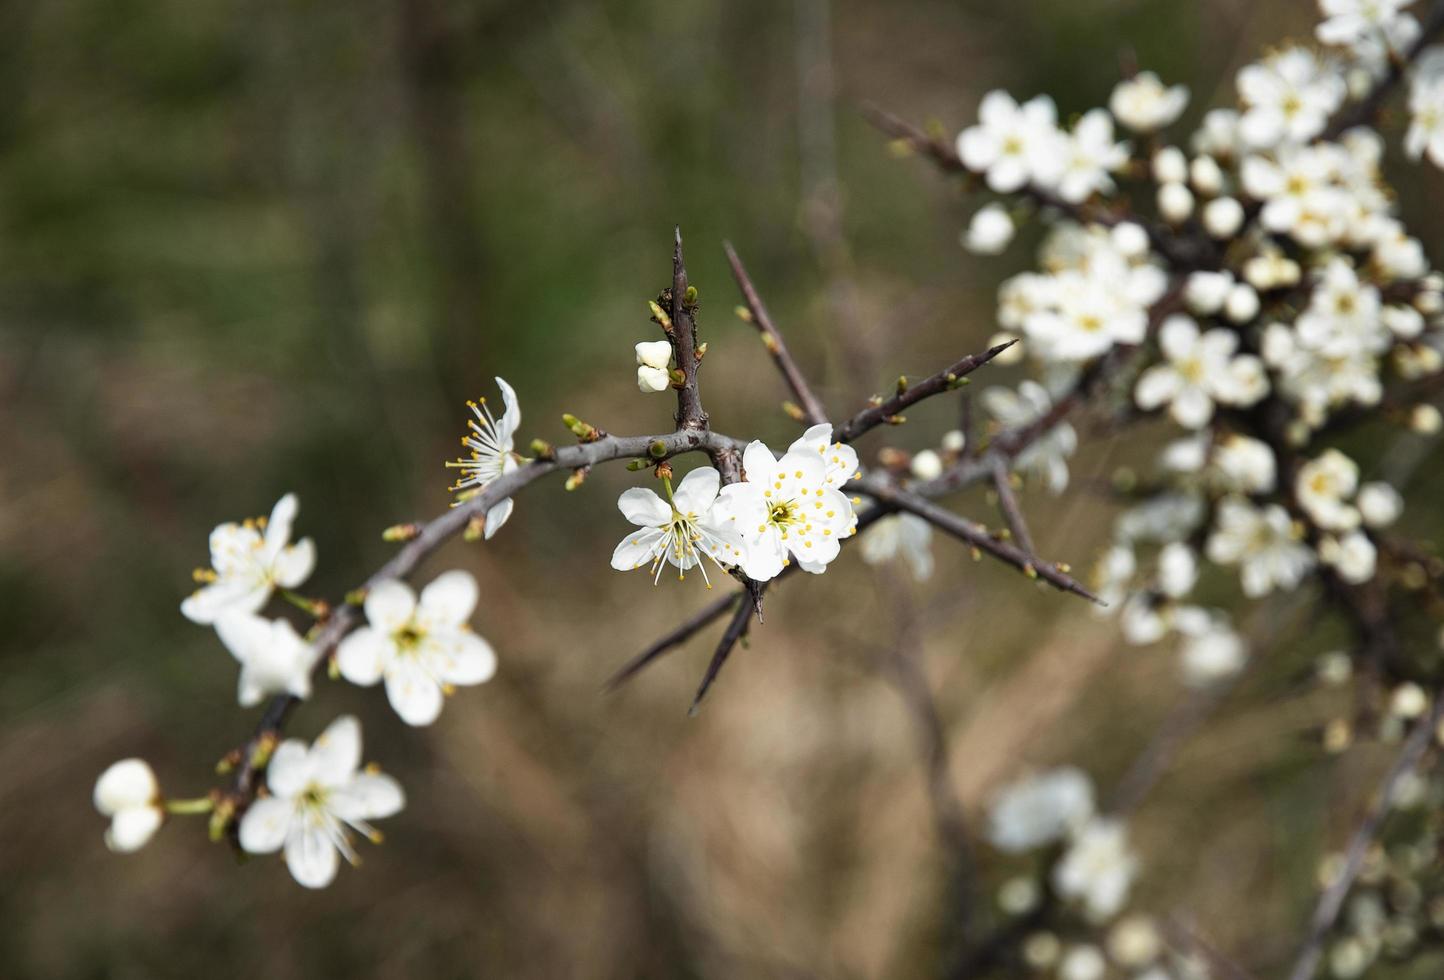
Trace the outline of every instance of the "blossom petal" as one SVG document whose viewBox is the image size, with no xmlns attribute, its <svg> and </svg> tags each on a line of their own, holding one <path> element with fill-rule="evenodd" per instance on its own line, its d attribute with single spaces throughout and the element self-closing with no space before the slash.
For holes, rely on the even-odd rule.
<svg viewBox="0 0 1444 980">
<path fill-rule="evenodd" d="M 476 685 L 486 682 L 495 674 L 497 663 L 495 652 L 488 642 L 472 632 L 458 630 L 432 647 L 431 667 L 438 679 L 446 683 L 464 686 Z"/>
<path fill-rule="evenodd" d="M 271 623 L 261 617 L 249 612 L 229 611 L 223 613 L 215 620 L 214 625 L 218 638 L 236 659 L 243 664 L 250 659 L 255 651 L 263 649 L 271 640 Z"/>
<path fill-rule="evenodd" d="M 754 440 L 743 451 L 743 466 L 747 481 L 760 484 L 770 483 L 777 466 L 777 461 L 768 447 L 760 441 Z"/>
<path fill-rule="evenodd" d="M 267 785 L 274 796 L 286 798 L 295 796 L 302 792 L 312 777 L 312 764 L 310 754 L 305 743 L 298 739 L 288 739 L 280 744 L 273 753 L 266 770 Z"/>
<path fill-rule="evenodd" d="M 413 726 L 425 726 L 434 722 L 440 714 L 443 702 L 443 696 L 440 685 L 419 663 L 409 659 L 393 663 L 384 674 L 388 698 L 393 708 L 402 720 Z"/>
<path fill-rule="evenodd" d="M 619 543 L 612 556 L 611 565 L 615 570 L 628 571 L 650 564 L 666 537 L 667 533 L 653 526 L 631 533 Z"/>
<path fill-rule="evenodd" d="M 364 603 L 368 623 L 386 633 L 393 633 L 409 623 L 416 608 L 416 598 L 414 592 L 405 584 L 393 578 L 378 583 L 369 590 Z"/>
<path fill-rule="evenodd" d="M 285 859 L 288 867 L 296 881 L 305 887 L 314 889 L 326 887 L 334 880 L 339 864 L 339 856 L 336 846 L 321 826 L 309 826 L 297 829 L 288 835 L 285 841 Z"/>
<path fill-rule="evenodd" d="M 361 763 L 361 731 L 359 723 L 354 716 L 343 715 L 331 723 L 314 742 L 310 752 L 310 762 L 313 778 L 324 785 L 333 787 L 343 785 L 355 772 Z"/>
<path fill-rule="evenodd" d="M 306 538 L 289 547 L 280 549 L 272 564 L 272 575 L 278 584 L 286 588 L 295 588 L 304 583 L 314 569 L 316 561 L 315 544 L 310 538 Z"/>
<path fill-rule="evenodd" d="M 696 469 L 688 473 L 676 488 L 673 495 L 673 506 L 683 514 L 694 518 L 706 513 L 716 498 L 720 485 L 720 473 L 714 468 L 709 466 Z"/>
<path fill-rule="evenodd" d="M 200 625 L 211 625 L 220 617 L 231 612 L 254 613 L 260 610 L 268 600 L 272 591 L 271 586 L 259 581 L 250 583 L 235 579 L 222 578 L 199 589 L 181 603 L 181 612 L 188 619 Z"/>
<path fill-rule="evenodd" d="M 152 768 L 144 761 L 138 758 L 130 758 L 113 763 L 98 779 L 94 789 L 93 800 L 96 809 L 105 816 L 111 816 L 124 809 L 143 806 L 155 799 L 159 792 L 158 784 Z"/>
<path fill-rule="evenodd" d="M 518 399 L 512 387 L 500 377 L 495 377 L 495 382 L 502 393 L 505 410 L 497 423 L 497 436 L 503 450 L 509 453 L 513 447 L 513 436 L 519 427 L 521 416 Z"/>
<path fill-rule="evenodd" d="M 328 798 L 329 809 L 338 818 L 351 823 L 392 816 L 404 808 L 405 802 L 404 792 L 398 782 L 390 776 L 377 773 L 362 773 L 333 791 Z"/>
<path fill-rule="evenodd" d="M 623 492 L 618 499 L 619 510 L 632 523 L 642 527 L 659 527 L 669 523 L 672 515 L 672 508 L 649 488 L 633 487 Z"/>
<path fill-rule="evenodd" d="M 212 566 L 222 576 L 246 571 L 255 567 L 259 554 L 264 548 L 264 542 L 260 534 L 254 527 L 231 522 L 214 527 L 208 540 Z"/>
<path fill-rule="evenodd" d="M 291 800 L 272 797 L 254 800 L 243 816 L 239 828 L 239 843 L 244 851 L 254 854 L 272 853 L 281 849 L 286 840 L 287 833 L 295 808 Z"/>
<path fill-rule="evenodd" d="M 463 570 L 451 570 L 437 577 L 424 588 L 421 594 L 417 614 L 418 619 L 429 625 L 457 626 L 469 619 L 477 604 L 479 590 L 475 579 L 470 573 Z"/>
<path fill-rule="evenodd" d="M 127 808 L 115 814 L 111 826 L 105 834 L 105 843 L 109 849 L 118 853 L 129 853 L 138 850 L 148 842 L 163 822 L 164 814 L 157 806 Z"/>
<path fill-rule="evenodd" d="M 1183 380 L 1180 374 L 1169 365 L 1155 365 L 1144 372 L 1135 388 L 1135 402 L 1141 409 L 1150 410 L 1172 400 L 1183 386 Z"/>
<path fill-rule="evenodd" d="M 512 513 L 514 506 L 513 498 L 507 498 L 490 508 L 485 519 L 484 539 L 490 540 L 508 520 Z"/>
<path fill-rule="evenodd" d="M 395 655 L 394 644 L 383 634 L 367 625 L 357 629 L 342 640 L 337 651 L 337 666 L 342 676 L 351 683 L 361 686 L 372 686 L 380 680 L 385 662 Z"/>
</svg>

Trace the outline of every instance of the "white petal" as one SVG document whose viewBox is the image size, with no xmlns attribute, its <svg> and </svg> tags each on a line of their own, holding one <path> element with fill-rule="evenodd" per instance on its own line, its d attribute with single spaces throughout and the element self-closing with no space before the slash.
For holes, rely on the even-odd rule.
<svg viewBox="0 0 1444 980">
<path fill-rule="evenodd" d="M 342 785 L 354 774 L 361 762 L 361 731 L 359 723 L 354 716 L 344 715 L 333 721 L 314 742 L 310 752 L 310 762 L 313 778 L 324 785 L 332 787 Z"/>
<path fill-rule="evenodd" d="M 130 758 L 111 764 L 98 779 L 94 788 L 93 801 L 97 810 L 108 817 L 122 810 L 147 805 L 159 795 L 158 783 L 152 769 L 145 761 L 138 758 Z"/>
<path fill-rule="evenodd" d="M 312 765 L 307 747 L 304 742 L 297 739 L 288 739 L 280 744 L 274 752 L 266 770 L 266 782 L 272 794 L 277 797 L 288 798 L 300 794 L 312 778 Z"/>
<path fill-rule="evenodd" d="M 486 514 L 484 536 L 486 540 L 490 540 L 507 521 L 513 512 L 514 502 L 512 498 L 506 498 L 491 508 Z"/>
<path fill-rule="evenodd" d="M 254 854 L 272 853 L 279 850 L 285 843 L 288 828 L 295 810 L 294 804 L 289 800 L 269 797 L 254 801 L 242 817 L 239 829 L 239 843 L 244 851 Z"/>
<path fill-rule="evenodd" d="M 463 570 L 453 570 L 443 573 L 427 585 L 421 593 L 417 616 L 418 620 L 428 625 L 456 626 L 469 619 L 477 603 L 479 590 L 475 579 L 470 573 Z"/>
<path fill-rule="evenodd" d="M 628 571 L 650 564 L 658 549 L 666 538 L 666 532 L 650 527 L 629 533 L 618 545 L 614 551 L 610 566 L 619 571 Z"/>
<path fill-rule="evenodd" d="M 1182 377 L 1169 365 L 1155 365 L 1144 372 L 1140 378 L 1135 389 L 1135 402 L 1141 409 L 1150 410 L 1173 399 L 1182 386 Z"/>
<path fill-rule="evenodd" d="M 1214 407 L 1212 401 L 1203 389 L 1190 385 L 1182 388 L 1174 398 L 1171 405 L 1171 415 L 1178 424 L 1188 429 L 1200 429 L 1212 418 Z"/>
<path fill-rule="evenodd" d="M 339 861 L 338 851 L 332 841 L 320 827 L 299 828 L 285 839 L 285 859 L 289 869 L 297 882 L 308 888 L 323 888 L 330 884 L 337 872 Z"/>
<path fill-rule="evenodd" d="M 416 607 L 415 593 L 405 584 L 396 579 L 387 579 L 377 584 L 369 590 L 364 603 L 365 610 L 369 624 L 385 633 L 390 634 L 400 629 L 410 622 Z"/>
<path fill-rule="evenodd" d="M 701 516 L 710 508 L 718 493 L 720 485 L 720 475 L 716 469 L 709 466 L 696 469 L 688 473 L 674 490 L 673 505 L 680 513 L 690 516 Z"/>
<path fill-rule="evenodd" d="M 394 664 L 386 671 L 385 680 L 388 699 L 400 718 L 408 724 L 415 726 L 424 726 L 433 723 L 441 712 L 443 697 L 439 683 L 418 664 L 411 660 L 403 660 Z"/>
<path fill-rule="evenodd" d="M 497 659 L 491 645 L 471 631 L 457 631 L 449 635 L 433 637 L 432 655 L 430 666 L 437 677 L 443 682 L 463 686 L 477 685 L 488 681 L 496 673 Z"/>
<path fill-rule="evenodd" d="M 213 568 L 223 576 L 253 569 L 264 552 L 264 540 L 255 527 L 232 523 L 225 523 L 214 528 L 209 538 L 209 547 Z"/>
<path fill-rule="evenodd" d="M 316 561 L 316 554 L 314 542 L 307 538 L 289 547 L 280 550 L 272 565 L 272 573 L 277 583 L 286 588 L 295 588 L 304 583 L 314 569 Z"/>
<path fill-rule="evenodd" d="M 372 686 L 380 680 L 385 662 L 395 655 L 394 644 L 383 634 L 367 625 L 357 629 L 342 640 L 337 651 L 337 666 L 342 676 L 351 683 L 363 686 Z"/>
<path fill-rule="evenodd" d="M 809 450 L 818 451 L 826 448 L 832 440 L 832 424 L 824 422 L 811 426 L 804 431 L 803 435 L 791 444 L 788 451 Z"/>
<path fill-rule="evenodd" d="M 180 608 L 182 613 L 193 622 L 202 625 L 211 625 L 220 617 L 230 612 L 253 613 L 261 609 L 269 599 L 272 590 L 270 586 L 259 581 L 252 582 L 224 578 L 201 588 L 183 601 Z"/>
<path fill-rule="evenodd" d="M 636 343 L 634 347 L 637 364 L 651 368 L 665 371 L 669 364 L 672 356 L 672 345 L 668 340 Z"/>
<path fill-rule="evenodd" d="M 349 822 L 362 821 L 389 817 L 399 812 L 405 805 L 404 792 L 395 779 L 383 774 L 361 773 L 346 784 L 335 789 L 328 798 L 329 809 L 336 817 Z"/>
<path fill-rule="evenodd" d="M 618 506 L 623 515 L 634 524 L 643 527 L 658 527 L 670 523 L 673 509 L 652 490 L 634 486 L 623 492 L 619 497 Z"/>
<path fill-rule="evenodd" d="M 263 649 L 271 640 L 271 625 L 269 621 L 252 613 L 232 611 L 224 613 L 215 620 L 214 627 L 218 637 L 234 657 L 243 664 L 257 651 Z"/>
<path fill-rule="evenodd" d="M 511 451 L 513 443 L 513 437 L 519 426 L 521 419 L 521 414 L 516 394 L 510 385 L 500 377 L 495 377 L 495 381 L 502 393 L 505 410 L 502 416 L 497 423 L 497 435 L 504 451 Z"/>
<path fill-rule="evenodd" d="M 747 481 L 761 484 L 770 483 L 777 466 L 777 461 L 766 445 L 760 441 L 753 440 L 743 451 L 743 465 Z"/>
<path fill-rule="evenodd" d="M 125 809 L 115 814 L 111 826 L 105 835 L 105 841 L 108 848 L 119 853 L 128 853 L 138 850 L 148 842 L 163 822 L 164 814 L 158 807 L 146 806 Z"/>
<path fill-rule="evenodd" d="M 290 540 L 294 522 L 299 508 L 298 499 L 294 493 L 286 493 L 275 505 L 267 522 L 265 533 L 265 547 L 268 554 L 274 555 Z"/>
</svg>

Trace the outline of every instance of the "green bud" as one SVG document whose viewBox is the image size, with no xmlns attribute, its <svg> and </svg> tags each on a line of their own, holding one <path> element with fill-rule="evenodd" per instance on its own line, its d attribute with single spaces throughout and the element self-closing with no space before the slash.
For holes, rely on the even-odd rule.
<svg viewBox="0 0 1444 980">
<path fill-rule="evenodd" d="M 669 316 L 655 300 L 649 300 L 648 304 L 654 320 L 659 323 L 665 332 L 671 333 L 673 329 L 672 322 Z"/>
<path fill-rule="evenodd" d="M 638 459 L 633 459 L 628 462 L 626 468 L 630 471 L 635 472 L 649 468 L 652 464 L 644 460 Z"/>
<path fill-rule="evenodd" d="M 650 444 L 648 450 L 650 455 L 655 458 L 660 459 L 664 457 L 667 453 L 667 445 L 661 440 L 656 440 Z"/>
<path fill-rule="evenodd" d="M 684 294 L 684 303 L 688 306 L 695 306 L 698 301 L 698 289 L 693 285 L 689 285 Z"/>
<path fill-rule="evenodd" d="M 531 441 L 529 449 L 537 458 L 544 459 L 550 459 L 554 458 L 554 449 L 551 444 L 538 438 Z"/>
</svg>

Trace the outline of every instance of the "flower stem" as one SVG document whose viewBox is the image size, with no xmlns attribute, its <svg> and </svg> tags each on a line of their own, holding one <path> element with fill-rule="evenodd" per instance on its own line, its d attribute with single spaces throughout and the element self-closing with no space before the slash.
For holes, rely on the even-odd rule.
<svg viewBox="0 0 1444 980">
<path fill-rule="evenodd" d="M 164 807 L 167 813 L 187 815 L 210 813 L 214 808 L 214 800 L 208 796 L 203 798 L 184 800 L 165 800 Z"/>
</svg>

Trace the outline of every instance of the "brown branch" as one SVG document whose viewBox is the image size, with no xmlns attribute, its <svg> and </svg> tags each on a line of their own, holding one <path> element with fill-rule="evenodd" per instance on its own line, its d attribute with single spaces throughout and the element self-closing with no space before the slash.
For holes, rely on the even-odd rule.
<svg viewBox="0 0 1444 980">
<path fill-rule="evenodd" d="M 848 484 L 845 489 L 866 495 L 894 510 L 906 511 L 926 520 L 940 530 L 1017 569 L 1032 578 L 1040 579 L 1062 591 L 1080 596 L 1100 605 L 1104 605 L 1101 599 L 1070 576 L 1061 565 L 1048 562 L 1021 548 L 993 537 L 985 527 L 938 506 L 920 494 L 894 485 L 876 474 L 869 474 Z"/>
<path fill-rule="evenodd" d="M 720 597 L 698 611 L 677 627 L 656 641 L 640 654 L 627 662 L 608 679 L 604 686 L 604 691 L 613 692 L 658 657 L 684 642 L 727 612 L 744 595 L 741 590 Z"/>
<path fill-rule="evenodd" d="M 674 229 L 673 276 L 669 297 L 671 329 L 666 331 L 673 346 L 677 367 L 683 376 L 682 385 L 676 386 L 678 403 L 675 419 L 678 430 L 704 430 L 708 428 L 708 417 L 702 406 L 697 377 L 700 361 L 697 351 L 697 332 L 695 320 L 696 304 L 688 302 L 687 293 L 689 283 L 683 255 L 680 226 Z"/>
<path fill-rule="evenodd" d="M 1376 790 L 1375 798 L 1350 839 L 1342 869 L 1322 894 L 1311 918 L 1308 935 L 1289 974 L 1289 980 L 1312 980 L 1321 957 L 1325 938 L 1336 922 L 1345 901 L 1362 868 L 1366 855 L 1390 809 L 1391 800 L 1400 783 L 1417 769 L 1430 745 L 1438 725 L 1444 718 L 1444 691 L 1435 692 L 1433 708 L 1426 718 L 1420 720 L 1402 745 L 1394 761 Z"/>
<path fill-rule="evenodd" d="M 998 500 L 998 508 L 1014 539 L 1023 550 L 1031 553 L 1036 550 L 1032 542 L 1022 510 L 1011 483 L 1012 476 L 1008 467 L 999 458 L 993 468 L 993 481 Z"/>
<path fill-rule="evenodd" d="M 806 422 L 811 425 L 827 422 L 827 414 L 818 397 L 814 394 L 787 346 L 731 243 L 724 241 L 723 246 L 734 277 L 741 292 L 750 317 L 770 355 L 798 402 Z"/>
<path fill-rule="evenodd" d="M 887 400 L 862 411 L 835 428 L 833 437 L 840 442 L 849 442 L 883 423 L 902 422 L 901 413 L 909 407 L 927 398 L 958 388 L 962 379 L 984 365 L 1018 341 L 1012 340 L 993 347 L 981 353 L 968 355 L 941 371 L 915 384 L 910 385 Z"/>
<path fill-rule="evenodd" d="M 747 602 L 742 602 L 734 613 L 709 663 L 689 708 L 689 714 L 694 715 L 699 711 L 702 702 L 737 643 L 744 638 L 751 622 L 751 609 Z"/>
</svg>

